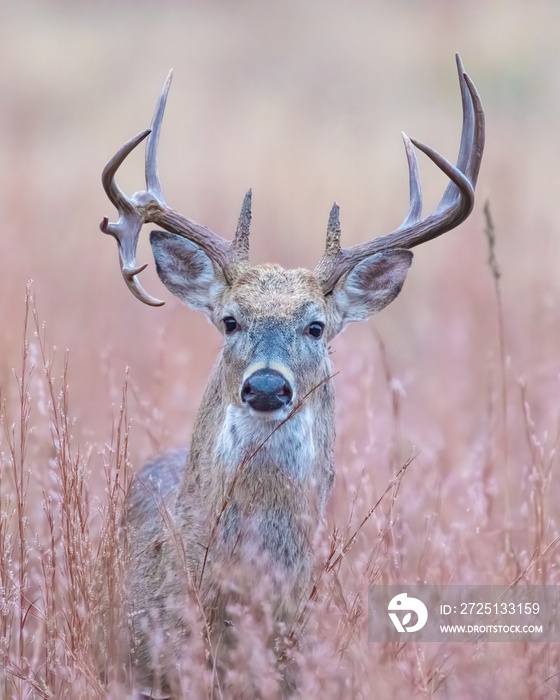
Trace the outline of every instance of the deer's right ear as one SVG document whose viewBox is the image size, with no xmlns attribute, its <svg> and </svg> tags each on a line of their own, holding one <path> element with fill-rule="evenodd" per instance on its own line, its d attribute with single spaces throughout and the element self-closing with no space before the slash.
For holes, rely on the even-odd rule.
<svg viewBox="0 0 560 700">
<path fill-rule="evenodd" d="M 159 277 L 169 291 L 195 310 L 200 311 L 211 317 L 216 301 L 226 285 L 225 281 L 221 275 L 217 274 L 208 256 L 198 246 L 182 237 L 163 231 L 152 231 L 150 235 L 150 241 Z"/>
</svg>

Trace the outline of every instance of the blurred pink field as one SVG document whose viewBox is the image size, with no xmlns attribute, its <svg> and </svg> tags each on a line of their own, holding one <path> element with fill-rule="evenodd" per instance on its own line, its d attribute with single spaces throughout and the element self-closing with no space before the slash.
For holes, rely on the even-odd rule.
<svg viewBox="0 0 560 700">
<path fill-rule="evenodd" d="M 333 345 L 337 392 L 337 477 L 316 559 L 322 574 L 312 636 L 302 662 L 301 698 L 555 698 L 560 694 L 559 644 L 371 644 L 367 642 L 367 587 L 369 583 L 559 584 L 560 485 L 556 474 L 560 436 L 560 242 L 557 127 L 560 122 L 560 7 L 554 2 L 347 2 L 290 0 L 284 3 L 3 3 L 0 7 L 0 209 L 0 385 L 3 425 L 0 434 L 0 697 L 117 698 L 124 690 L 106 690 L 96 676 L 92 652 L 97 622 L 96 595 L 107 571 L 121 562 L 114 552 L 124 481 L 149 457 L 170 446 L 187 444 L 205 382 L 219 349 L 220 335 L 200 316 L 180 306 L 158 282 L 146 234 L 139 244 L 138 262 L 151 262 L 142 284 L 167 304 L 161 309 L 146 308 L 130 295 L 120 277 L 115 243 L 97 229 L 103 215 L 115 215 L 99 184 L 103 165 L 123 142 L 149 125 L 157 95 L 170 66 L 175 75 L 163 127 L 159 167 L 168 203 L 228 238 L 233 234 L 244 192 L 253 187 L 252 261 L 312 267 L 320 257 L 331 203 L 339 202 L 344 246 L 393 231 L 406 213 L 409 186 L 401 130 L 455 159 L 460 137 L 460 99 L 453 57 L 458 50 L 482 97 L 487 114 L 487 142 L 473 214 L 461 228 L 419 249 L 401 296 L 373 321 L 349 328 Z M 446 182 L 425 158 L 421 163 L 426 209 L 437 204 Z M 26 367 L 21 368 L 26 285 L 32 279 L 42 341 L 29 317 Z M 499 296 L 489 264 L 483 206 L 488 200 L 495 224 Z M 127 193 L 142 187 L 142 154 L 130 158 L 118 181 Z M 352 534 L 411 455 L 410 467 L 347 547 Z M 192 697 L 215 697 L 203 681 Z M 126 415 L 121 411 L 124 380 L 129 384 Z M 336 566 L 325 567 L 326 556 L 342 554 Z M 222 697 L 243 697 L 225 687 Z M 45 373 L 41 342 L 49 362 Z"/>
</svg>

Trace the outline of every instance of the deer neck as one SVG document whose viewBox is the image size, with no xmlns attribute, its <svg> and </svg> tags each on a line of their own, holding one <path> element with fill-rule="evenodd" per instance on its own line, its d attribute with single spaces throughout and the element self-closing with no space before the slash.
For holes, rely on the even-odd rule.
<svg viewBox="0 0 560 700">
<path fill-rule="evenodd" d="M 332 482 L 334 430 L 334 396 L 330 381 L 318 387 L 286 421 L 268 419 L 239 405 L 226 395 L 226 368 L 221 356 L 213 369 L 200 407 L 193 432 L 187 480 L 194 478 L 207 498 L 210 511 L 220 512 L 225 502 L 235 502 L 243 512 L 296 511 L 302 506 L 309 511 L 309 498 L 314 502 L 312 509 L 321 512 Z"/>
</svg>

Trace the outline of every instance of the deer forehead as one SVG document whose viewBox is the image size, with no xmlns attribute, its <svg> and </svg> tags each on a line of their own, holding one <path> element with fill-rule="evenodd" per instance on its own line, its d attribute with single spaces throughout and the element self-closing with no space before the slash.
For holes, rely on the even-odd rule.
<svg viewBox="0 0 560 700">
<path fill-rule="evenodd" d="M 224 309 L 231 305 L 251 316 L 257 317 L 266 316 L 287 319 L 300 316 L 307 307 L 319 312 L 325 310 L 325 299 L 319 282 L 313 272 L 305 269 L 286 269 L 274 264 L 265 264 L 249 268 L 243 272 L 226 291 L 223 300 Z"/>
</svg>

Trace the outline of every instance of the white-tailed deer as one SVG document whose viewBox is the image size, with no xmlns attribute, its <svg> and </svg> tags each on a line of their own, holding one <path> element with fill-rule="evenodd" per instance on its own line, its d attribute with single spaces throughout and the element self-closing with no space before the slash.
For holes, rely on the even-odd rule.
<svg viewBox="0 0 560 700">
<path fill-rule="evenodd" d="M 484 143 L 484 113 L 478 93 L 457 57 L 463 112 L 461 144 L 455 167 L 430 147 L 404 136 L 410 179 L 410 210 L 398 231 L 344 250 L 340 246 L 339 206 L 333 205 L 328 222 L 325 251 L 315 270 L 286 270 L 275 264 L 249 265 L 249 227 L 251 216 L 251 191 L 245 197 L 233 242 L 227 242 L 217 234 L 171 209 L 164 201 L 156 165 L 159 134 L 171 78 L 167 78 L 151 126 L 119 149 L 103 171 L 103 187 L 120 214 L 117 224 L 104 219 L 100 229 L 117 239 L 122 274 L 130 290 L 141 301 L 156 306 L 163 303 L 147 294 L 137 281 L 136 246 L 141 227 L 150 222 L 165 230 L 152 232 L 150 238 L 159 276 L 168 289 L 190 307 L 205 314 L 223 336 L 223 348 L 212 371 L 195 423 L 190 450 L 171 452 L 149 463 L 137 474 L 128 497 L 127 525 L 130 550 L 130 618 L 140 684 L 157 698 L 180 691 L 181 641 L 188 636 L 191 615 L 185 604 L 185 590 L 192 590 L 209 626 L 235 637 L 227 620 L 227 591 L 235 591 L 231 570 L 226 587 L 223 573 L 234 558 L 240 568 L 269 576 L 276 618 L 288 621 L 309 589 L 312 570 L 312 543 L 333 483 L 334 400 L 328 344 L 348 323 L 365 319 L 384 308 L 399 294 L 412 261 L 411 248 L 457 227 L 471 212 Z M 414 146 L 428 156 L 451 180 L 435 212 L 421 219 L 422 197 Z M 129 153 L 146 138 L 146 189 L 127 198 L 115 183 L 115 173 Z"/>
</svg>

